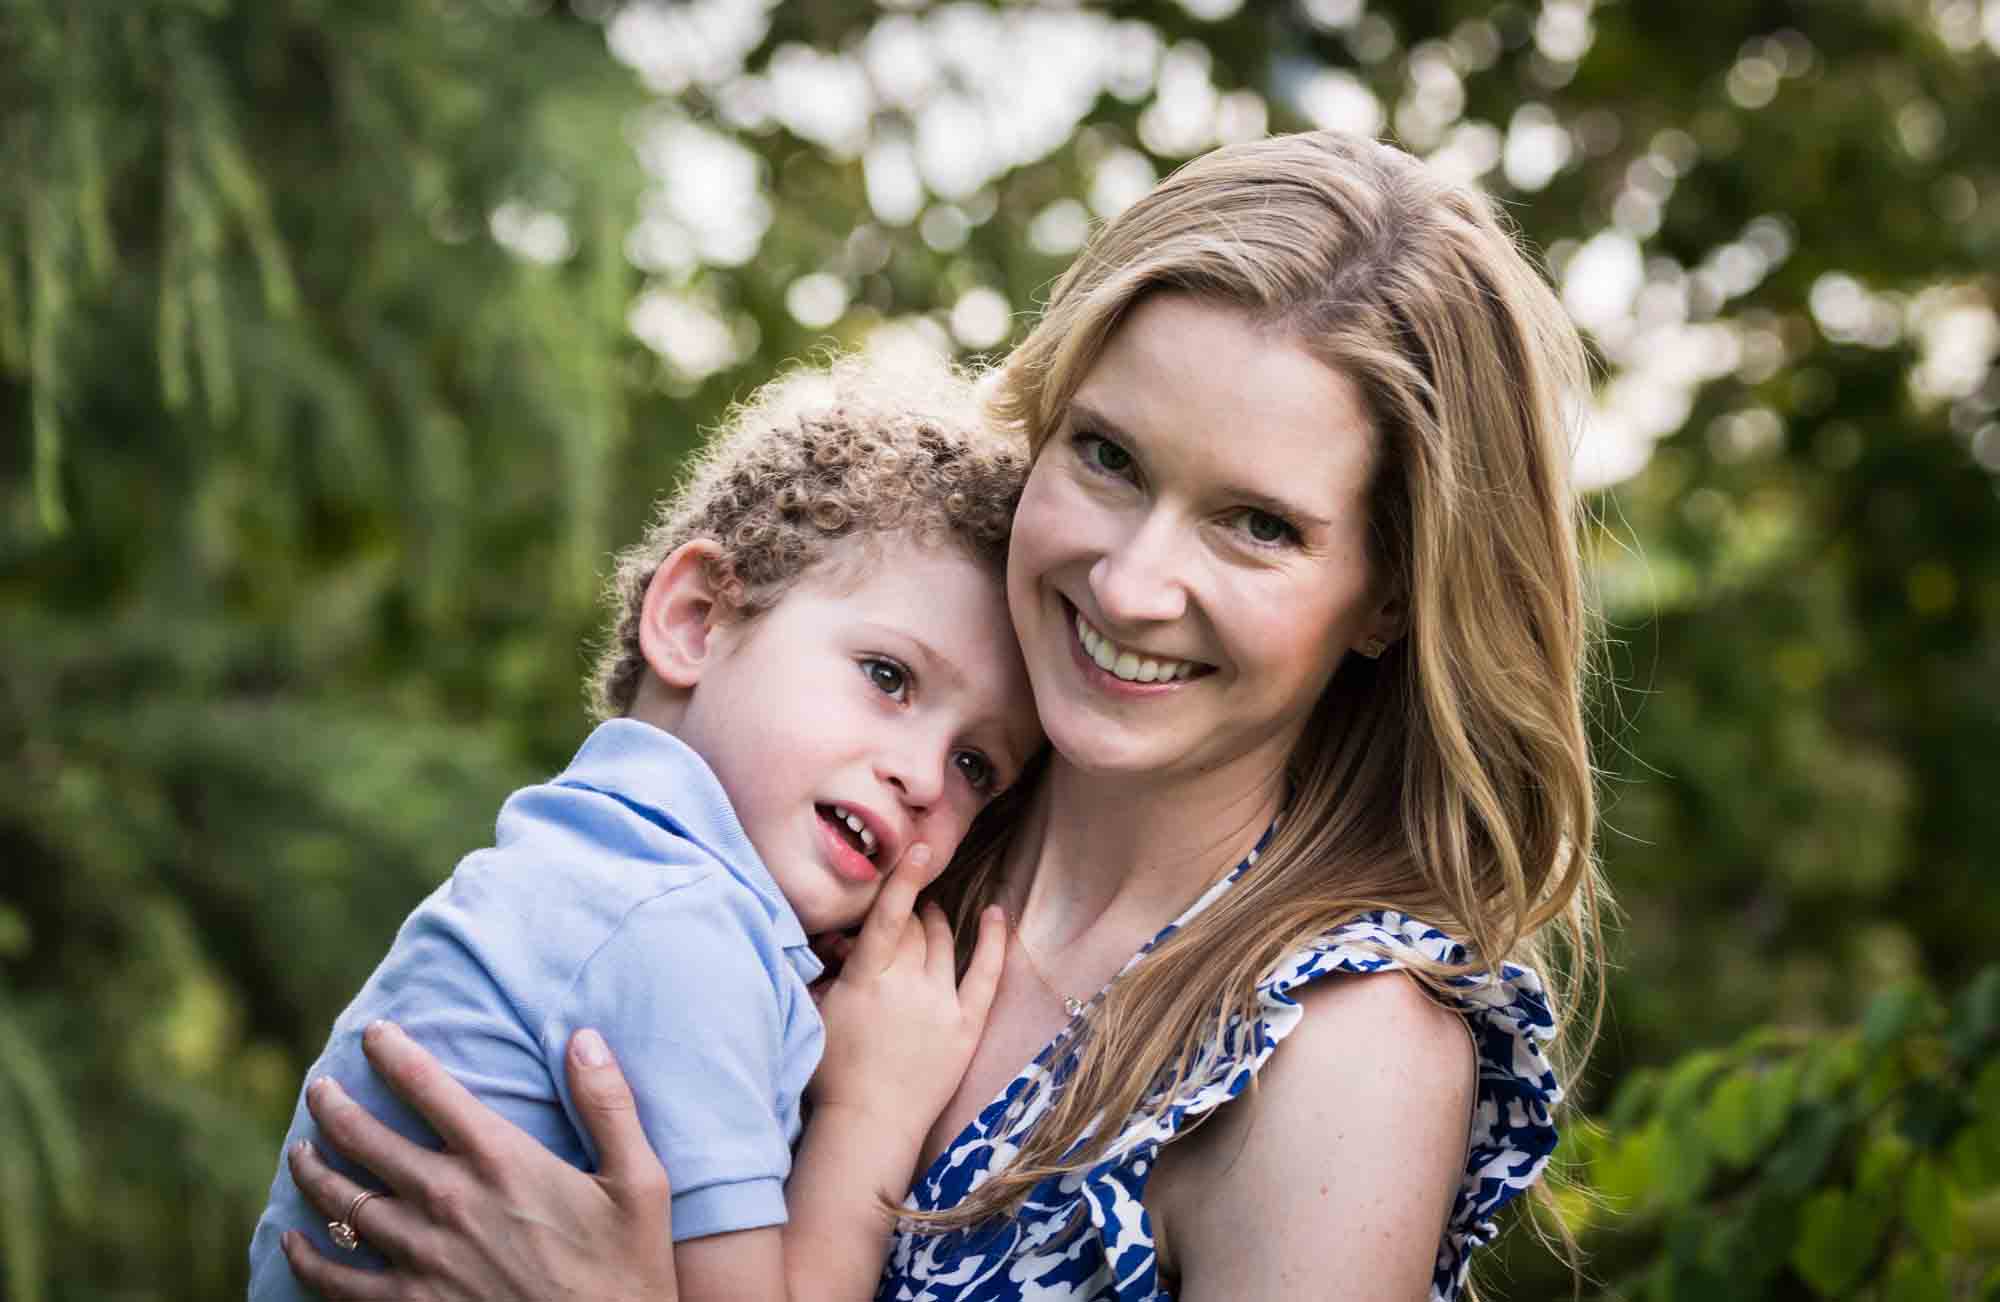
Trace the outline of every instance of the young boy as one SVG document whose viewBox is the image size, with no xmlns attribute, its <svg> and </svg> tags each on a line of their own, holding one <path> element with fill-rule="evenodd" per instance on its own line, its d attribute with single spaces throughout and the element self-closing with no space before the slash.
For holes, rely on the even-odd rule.
<svg viewBox="0 0 2000 1302">
<path fill-rule="evenodd" d="M 308 1081 L 326 1077 L 409 1136 L 439 1142 L 368 1070 L 360 1035 L 376 1019 L 392 1020 L 431 1049 L 477 1094 L 563 1158 L 589 1169 L 595 1159 L 569 1096 L 562 1055 L 573 1030 L 592 1026 L 617 1045 L 650 1139 L 673 1175 L 672 1229 L 683 1298 L 870 1295 L 887 1237 L 876 1199 L 906 1189 L 924 1129 L 959 1082 L 971 1045 L 909 1044 L 910 1036 L 938 1038 L 918 1014 L 835 1028 L 841 1050 L 814 1084 L 816 1100 L 889 1100 L 907 1116 L 907 1137 L 820 1135 L 852 1122 L 853 1108 L 826 1106 L 791 1178 L 792 1226 L 780 1240 L 802 1096 L 820 1061 L 824 1029 L 806 986 L 821 973 L 806 936 L 855 926 L 897 861 L 916 845 L 946 863 L 978 811 L 1018 775 L 1042 741 L 1003 596 L 1005 541 L 1026 466 L 1022 448 L 983 425 L 969 383 L 954 374 L 893 374 L 851 359 L 772 383 L 736 412 L 642 541 L 622 556 L 610 588 L 617 621 L 593 683 L 600 723 L 565 772 L 506 801 L 493 848 L 473 853 L 403 925 L 388 955 L 338 1022 Z M 305 1202 L 282 1159 L 251 1245 L 253 1299 L 302 1297 L 279 1246 L 294 1228 L 352 1264 L 377 1264 L 361 1210 L 328 1224 Z M 302 1092 L 286 1149 L 314 1133 Z M 814 1244 L 813 1261 L 787 1260 L 783 1241 Z"/>
</svg>

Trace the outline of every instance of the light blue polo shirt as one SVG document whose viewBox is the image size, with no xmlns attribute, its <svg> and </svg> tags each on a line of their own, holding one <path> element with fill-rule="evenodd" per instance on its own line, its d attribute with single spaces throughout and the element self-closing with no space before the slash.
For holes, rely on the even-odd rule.
<svg viewBox="0 0 2000 1302">
<path fill-rule="evenodd" d="M 806 987 L 822 971 L 793 912 L 752 847 L 714 774 L 700 757 L 668 732 L 622 718 L 599 725 L 561 776 L 513 794 L 500 811 L 494 847 L 473 853 L 405 922 L 382 963 L 339 1019 L 306 1082 L 328 1074 L 375 1115 L 414 1140 L 439 1149 L 441 1142 L 370 1070 L 360 1045 L 363 1028 L 379 1017 L 399 1023 L 479 1098 L 565 1160 L 588 1171 L 597 1159 L 570 1097 L 564 1055 L 572 1031 L 589 1026 L 604 1032 L 634 1090 L 641 1122 L 672 1177 L 672 1234 L 676 1241 L 785 1222 L 783 1187 L 801 1122 L 799 1101 L 822 1051 L 822 1024 Z M 332 1246 L 321 1216 L 296 1188 L 281 1154 L 269 1202 L 251 1240 L 252 1299 L 304 1298 L 278 1245 L 285 1229 L 306 1229 L 323 1254 L 346 1264 L 380 1266 L 368 1247 L 350 1254 Z M 326 1152 L 301 1094 L 285 1146 L 309 1137 Z"/>
</svg>

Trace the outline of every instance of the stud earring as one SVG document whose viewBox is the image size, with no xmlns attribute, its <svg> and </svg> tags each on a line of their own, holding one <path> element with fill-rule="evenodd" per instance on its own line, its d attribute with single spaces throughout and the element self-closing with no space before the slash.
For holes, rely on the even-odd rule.
<svg viewBox="0 0 2000 1302">
<path fill-rule="evenodd" d="M 1357 649 L 1361 655 L 1372 660 L 1379 659 L 1387 649 L 1387 642 L 1379 636 L 1370 636 L 1363 641 Z"/>
</svg>

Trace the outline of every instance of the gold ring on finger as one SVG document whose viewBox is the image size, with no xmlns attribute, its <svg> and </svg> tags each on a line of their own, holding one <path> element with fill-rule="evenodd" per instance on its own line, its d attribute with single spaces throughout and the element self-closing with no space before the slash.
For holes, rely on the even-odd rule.
<svg viewBox="0 0 2000 1302">
<path fill-rule="evenodd" d="M 333 1242 L 345 1251 L 356 1251 L 361 1243 L 355 1223 L 360 1208 L 370 1199 L 378 1196 L 377 1191 L 365 1190 L 356 1195 L 350 1202 L 342 1218 L 327 1222 L 327 1230 Z"/>
</svg>

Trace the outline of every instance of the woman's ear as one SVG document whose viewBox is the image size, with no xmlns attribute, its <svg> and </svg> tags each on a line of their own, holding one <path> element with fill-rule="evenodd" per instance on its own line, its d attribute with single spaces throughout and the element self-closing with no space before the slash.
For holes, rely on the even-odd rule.
<svg viewBox="0 0 2000 1302">
<path fill-rule="evenodd" d="M 1365 623 L 1361 631 L 1361 636 L 1352 649 L 1371 659 L 1379 658 L 1387 648 L 1407 633 L 1408 607 L 1401 593 L 1397 592 L 1383 601 Z"/>
<path fill-rule="evenodd" d="M 697 539 L 680 545 L 662 561 L 649 583 L 642 604 L 639 634 L 640 654 L 653 673 L 666 686 L 683 690 L 695 687 L 711 655 L 714 630 L 729 617 L 729 607 L 717 589 L 713 570 L 722 550 L 712 539 Z"/>
</svg>

